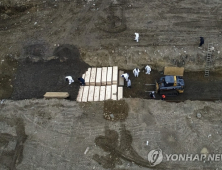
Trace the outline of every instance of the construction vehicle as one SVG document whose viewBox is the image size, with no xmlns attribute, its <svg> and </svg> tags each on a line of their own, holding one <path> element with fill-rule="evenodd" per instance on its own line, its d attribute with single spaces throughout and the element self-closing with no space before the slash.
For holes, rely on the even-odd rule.
<svg viewBox="0 0 222 170">
<path fill-rule="evenodd" d="M 165 67 L 164 70 L 164 77 L 161 77 L 159 81 L 160 82 L 156 82 L 156 93 L 159 93 L 160 95 L 171 96 L 176 96 L 180 93 L 182 93 L 184 92 L 184 88 L 185 84 L 183 79 L 184 69 L 183 67 Z"/>
</svg>

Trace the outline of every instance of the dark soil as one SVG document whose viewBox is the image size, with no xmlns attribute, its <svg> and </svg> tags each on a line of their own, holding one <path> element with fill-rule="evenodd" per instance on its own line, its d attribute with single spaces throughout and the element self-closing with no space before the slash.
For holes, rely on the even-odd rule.
<svg viewBox="0 0 222 170">
<path fill-rule="evenodd" d="M 108 120 L 115 121 L 120 120 L 124 120 L 126 119 L 128 115 L 128 111 L 129 109 L 127 103 L 123 100 L 117 101 L 109 100 L 104 102 L 104 118 Z"/>
<path fill-rule="evenodd" d="M 166 101 L 174 101 L 195 100 L 221 100 L 222 98 L 222 79 L 221 74 L 217 73 L 211 72 L 209 77 L 204 77 L 204 72 L 185 72 L 183 77 L 185 82 L 185 88 L 184 93 L 180 94 L 177 96 L 172 97 L 168 97 L 167 96 Z M 163 73 L 155 70 L 152 70 L 150 75 L 145 74 L 145 72 L 141 71 L 138 78 L 134 77 L 133 72 L 128 70 L 124 71 L 128 73 L 129 73 L 132 85 L 132 88 L 128 88 L 126 87 L 126 83 L 125 81 L 124 93 L 124 97 L 127 98 L 139 98 L 150 99 L 149 95 L 150 91 L 155 91 L 155 85 L 144 85 L 147 84 L 155 84 L 155 80 L 156 81 L 160 80 L 158 79 L 163 76 Z M 156 98 L 158 101 L 162 97 L 158 94 L 156 94 Z"/>
<path fill-rule="evenodd" d="M 69 92 L 71 100 L 75 100 L 78 94 L 79 86 L 78 77 L 81 77 L 89 67 L 86 63 L 81 60 L 80 55 L 78 50 L 75 46 L 67 45 L 58 47 L 53 54 L 58 58 L 53 60 L 47 61 L 43 61 L 33 62 L 31 58 L 27 58 L 26 60 L 21 60 L 19 64 L 16 76 L 14 82 L 13 81 L 14 90 L 12 94 L 11 99 L 18 100 L 24 99 L 39 98 L 43 98 L 43 95 L 47 92 Z M 66 76 L 72 76 L 75 82 L 70 85 L 68 83 L 65 79 Z"/>
</svg>

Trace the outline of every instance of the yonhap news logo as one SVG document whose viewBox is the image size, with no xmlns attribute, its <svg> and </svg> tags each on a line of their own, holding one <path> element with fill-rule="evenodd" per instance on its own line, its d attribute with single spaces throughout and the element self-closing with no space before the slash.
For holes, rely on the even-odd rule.
<svg viewBox="0 0 222 170">
<path fill-rule="evenodd" d="M 151 150 L 148 154 L 148 160 L 151 166 L 154 166 L 160 164 L 162 162 L 163 158 L 162 150 L 160 149 L 156 150 Z"/>
<path fill-rule="evenodd" d="M 212 162 L 217 162 L 221 161 L 222 163 L 222 154 L 209 154 L 211 153 L 205 154 L 163 154 L 162 150 L 160 149 L 154 149 L 156 150 L 151 150 L 148 154 L 148 161 L 150 164 L 150 166 L 155 166 L 161 163 L 163 160 L 169 162 L 183 161 L 198 162 L 196 161 L 203 162 L 207 162 L 205 161 Z"/>
</svg>

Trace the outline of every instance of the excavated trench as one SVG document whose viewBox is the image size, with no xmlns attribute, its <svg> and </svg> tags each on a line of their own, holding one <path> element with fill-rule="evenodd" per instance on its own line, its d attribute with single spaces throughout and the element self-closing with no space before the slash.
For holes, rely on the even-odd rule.
<svg viewBox="0 0 222 170">
<path fill-rule="evenodd" d="M 191 100 L 210 101 L 221 100 L 222 96 L 222 91 L 221 93 L 222 85 L 222 78 L 220 73 L 216 72 L 211 72 L 209 77 L 204 77 L 204 72 L 185 72 L 183 77 L 185 82 L 185 86 L 184 93 L 180 94 L 177 96 L 168 97 L 167 96 L 166 101 L 178 102 L 187 100 Z M 144 70 L 142 71 L 141 72 L 138 78 L 135 78 L 131 70 L 129 71 L 124 71 L 129 73 L 132 84 L 132 88 L 131 89 L 127 88 L 124 88 L 124 97 L 129 98 L 139 98 L 150 99 L 149 95 L 150 91 L 155 91 L 155 85 L 151 85 L 151 84 L 155 84 L 155 80 L 156 81 L 160 80 L 158 79 L 163 76 L 162 72 L 159 72 L 155 70 L 152 70 L 150 75 L 145 74 Z M 156 99 L 160 101 L 161 97 L 159 94 L 156 94 Z M 145 85 L 148 84 L 150 85 Z"/>
<path fill-rule="evenodd" d="M 78 96 L 79 84 L 77 78 L 81 76 L 90 66 L 85 63 L 78 58 L 79 56 L 77 55 L 77 59 L 65 59 L 60 57 L 65 55 L 60 55 L 64 50 L 67 54 L 71 55 L 69 49 L 65 48 L 66 49 L 58 49 L 59 58 L 45 62 L 41 61 L 33 63 L 32 61 L 26 60 L 21 61 L 17 69 L 15 78 L 12 84 L 14 89 L 12 94 L 10 97 L 11 99 L 18 100 L 36 98 L 43 98 L 44 93 L 50 91 L 67 92 L 71 95 L 70 100 L 76 100 L 77 94 Z M 185 72 L 184 74 L 185 88 L 184 93 L 177 96 L 171 97 L 167 97 L 165 101 L 178 102 L 188 100 L 213 101 L 217 100 L 221 100 L 222 96 L 222 79 L 221 75 L 217 72 L 211 72 L 209 77 L 204 77 L 204 72 Z M 134 77 L 132 70 L 123 70 L 128 73 L 129 73 L 132 84 L 132 88 L 127 88 L 125 82 L 123 94 L 124 98 L 137 98 L 150 99 L 149 93 L 155 90 L 155 82 L 164 74 L 155 70 L 152 70 L 150 75 L 145 74 L 145 72 L 142 68 L 139 77 L 137 78 Z M 73 76 L 75 82 L 69 86 L 64 77 L 68 75 Z M 156 100 L 160 100 L 161 98 L 159 94 L 156 94 Z"/>
<path fill-rule="evenodd" d="M 9 16 L 18 15 L 20 13 L 26 12 L 28 10 L 34 6 L 29 4 L 28 5 L 14 6 L 4 5 L 0 5 L 0 14 L 5 14 Z"/>
</svg>

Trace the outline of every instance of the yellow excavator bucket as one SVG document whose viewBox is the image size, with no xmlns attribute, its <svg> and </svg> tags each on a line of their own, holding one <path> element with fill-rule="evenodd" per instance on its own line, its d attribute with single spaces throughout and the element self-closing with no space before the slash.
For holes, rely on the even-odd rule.
<svg viewBox="0 0 222 170">
<path fill-rule="evenodd" d="M 183 76 L 184 72 L 184 67 L 164 67 L 164 75 L 180 76 Z"/>
</svg>

